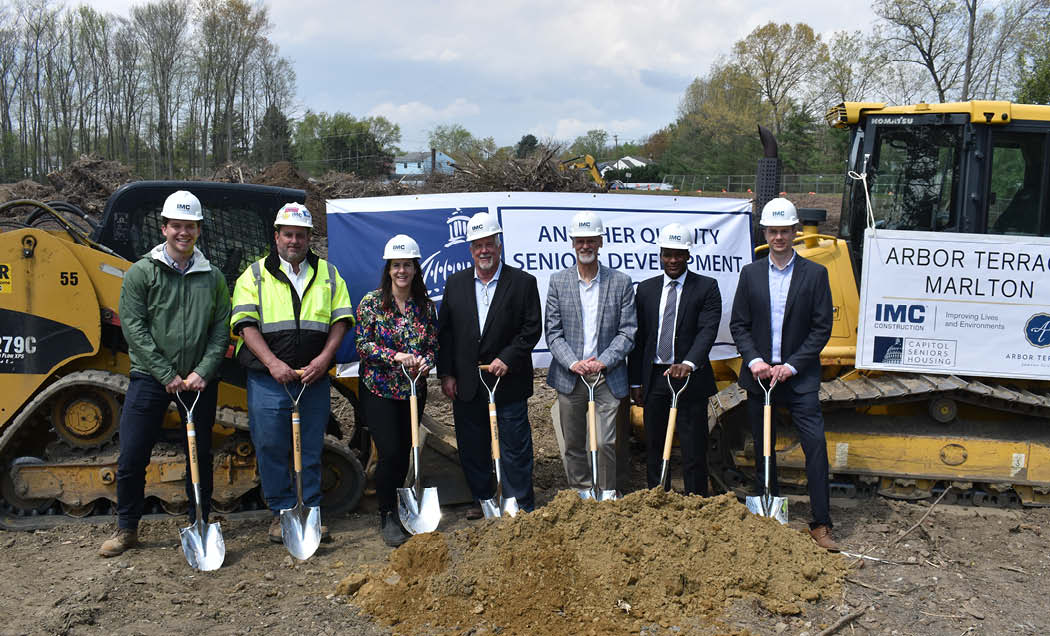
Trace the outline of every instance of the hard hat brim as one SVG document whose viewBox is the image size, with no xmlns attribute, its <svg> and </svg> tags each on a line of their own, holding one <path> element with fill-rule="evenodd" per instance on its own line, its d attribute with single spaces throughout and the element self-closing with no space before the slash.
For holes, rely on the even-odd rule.
<svg viewBox="0 0 1050 636">
<path fill-rule="evenodd" d="M 168 213 L 162 213 L 161 216 L 171 220 L 177 220 L 194 221 L 199 222 L 203 221 L 203 215 L 198 216 L 190 214 L 185 214 L 176 212 Z"/>
<path fill-rule="evenodd" d="M 760 226 L 765 227 L 779 227 L 792 226 L 798 223 L 797 219 L 793 220 L 786 219 L 782 220 L 760 221 Z"/>
<path fill-rule="evenodd" d="M 572 238 L 600 237 L 603 236 L 603 232 L 599 231 L 585 231 L 583 232 L 572 232 L 568 233 L 568 237 Z"/>
<path fill-rule="evenodd" d="M 658 242 L 657 246 L 662 249 L 673 249 L 686 251 L 691 252 L 693 248 L 693 245 L 688 245 L 674 244 L 663 242 Z"/>
</svg>

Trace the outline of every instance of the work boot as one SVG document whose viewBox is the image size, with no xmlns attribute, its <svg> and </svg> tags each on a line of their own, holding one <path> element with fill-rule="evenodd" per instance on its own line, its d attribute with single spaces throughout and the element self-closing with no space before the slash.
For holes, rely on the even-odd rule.
<svg viewBox="0 0 1050 636">
<path fill-rule="evenodd" d="M 831 552 L 836 552 L 840 551 L 840 547 L 835 541 L 832 535 L 830 526 L 821 525 L 814 528 L 810 529 L 809 533 L 817 545 Z"/>
<path fill-rule="evenodd" d="M 465 518 L 472 521 L 481 519 L 485 516 L 479 502 L 474 502 L 471 506 L 466 513 Z"/>
<path fill-rule="evenodd" d="M 268 531 L 268 538 L 272 543 L 283 544 L 283 537 L 280 518 L 280 515 L 273 515 Z"/>
<path fill-rule="evenodd" d="M 332 541 L 328 526 L 324 525 L 320 525 L 320 534 L 321 536 L 320 541 L 323 543 L 331 543 Z"/>
<path fill-rule="evenodd" d="M 402 527 L 394 513 L 390 512 L 380 512 L 380 531 L 382 539 L 387 546 L 393 547 L 397 547 L 405 543 L 411 536 Z"/>
<path fill-rule="evenodd" d="M 133 529 L 118 528 L 111 537 L 104 542 L 100 548 L 99 552 L 100 556 L 109 558 L 120 555 L 129 549 L 137 546 L 137 530 Z"/>
</svg>

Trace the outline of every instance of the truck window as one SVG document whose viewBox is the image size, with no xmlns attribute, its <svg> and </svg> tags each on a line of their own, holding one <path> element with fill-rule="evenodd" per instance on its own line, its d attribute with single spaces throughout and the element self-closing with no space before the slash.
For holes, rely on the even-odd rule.
<svg viewBox="0 0 1050 636">
<path fill-rule="evenodd" d="M 876 138 L 868 171 L 873 211 L 877 228 L 908 230 L 940 230 L 952 227 L 957 223 L 953 202 L 959 179 L 959 158 L 961 143 L 961 127 L 956 125 L 879 125 L 875 127 Z"/>
<path fill-rule="evenodd" d="M 1010 132 L 995 130 L 992 134 L 991 172 L 988 199 L 988 234 L 1039 235 L 1041 222 L 1047 203 L 1042 191 L 1043 176 L 1045 168 L 1044 153 L 1045 135 L 1040 133 Z"/>
</svg>

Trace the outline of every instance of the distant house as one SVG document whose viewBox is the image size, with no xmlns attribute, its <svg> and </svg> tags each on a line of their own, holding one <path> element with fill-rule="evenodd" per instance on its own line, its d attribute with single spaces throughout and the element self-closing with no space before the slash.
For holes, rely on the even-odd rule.
<svg viewBox="0 0 1050 636">
<path fill-rule="evenodd" d="M 416 152 L 408 153 L 395 157 L 394 164 L 394 172 L 397 177 L 412 175 L 425 175 L 435 172 L 449 174 L 453 172 L 454 159 L 440 151 L 436 151 L 436 166 L 433 170 L 431 165 L 432 157 L 430 152 Z"/>
<path fill-rule="evenodd" d="M 605 162 L 600 165 L 600 171 L 604 178 L 607 171 L 612 170 L 629 170 L 633 168 L 643 167 L 647 165 L 647 162 L 641 160 L 630 156 L 625 156 L 620 159 L 612 162 Z"/>
</svg>

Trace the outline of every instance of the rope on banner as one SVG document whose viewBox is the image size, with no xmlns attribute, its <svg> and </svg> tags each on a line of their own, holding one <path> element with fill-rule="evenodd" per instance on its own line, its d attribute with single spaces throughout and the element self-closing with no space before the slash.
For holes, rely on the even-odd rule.
<svg viewBox="0 0 1050 636">
<path fill-rule="evenodd" d="M 861 173 L 850 170 L 847 175 L 852 179 L 861 181 L 863 185 L 865 197 L 867 221 L 867 228 L 875 230 L 875 219 L 871 202 L 866 170 Z M 866 169 L 868 161 L 868 155 L 865 155 L 865 160 L 864 164 Z"/>
</svg>

